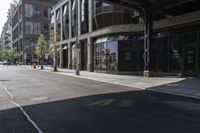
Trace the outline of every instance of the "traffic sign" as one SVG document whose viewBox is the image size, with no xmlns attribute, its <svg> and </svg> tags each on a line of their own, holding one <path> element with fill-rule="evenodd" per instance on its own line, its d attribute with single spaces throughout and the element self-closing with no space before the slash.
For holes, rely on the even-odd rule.
<svg viewBox="0 0 200 133">
<path fill-rule="evenodd" d="M 76 43 L 76 48 L 79 49 L 81 48 L 81 44 L 80 43 Z"/>
</svg>

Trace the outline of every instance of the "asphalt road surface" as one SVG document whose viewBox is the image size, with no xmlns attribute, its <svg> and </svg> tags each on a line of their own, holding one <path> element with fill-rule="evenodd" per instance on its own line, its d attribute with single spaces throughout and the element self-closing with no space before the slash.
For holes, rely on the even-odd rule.
<svg viewBox="0 0 200 133">
<path fill-rule="evenodd" d="M 200 133 L 200 101 L 193 99 L 148 91 L 140 90 L 136 88 L 132 88 L 115 85 L 78 78 L 61 75 L 35 70 L 28 69 L 22 66 L 0 66 L 0 133 Z"/>
</svg>

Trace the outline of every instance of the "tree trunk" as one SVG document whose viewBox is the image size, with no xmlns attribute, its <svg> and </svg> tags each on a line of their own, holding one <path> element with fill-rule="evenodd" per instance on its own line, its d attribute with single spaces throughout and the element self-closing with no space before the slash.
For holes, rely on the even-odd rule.
<svg viewBox="0 0 200 133">
<path fill-rule="evenodd" d="M 55 47 L 54 51 L 55 49 L 54 56 L 54 72 L 57 72 L 57 51 Z"/>
<path fill-rule="evenodd" d="M 43 55 L 41 62 L 41 67 L 42 71 L 44 68 L 43 64 L 44 66 L 44 57 Z"/>
</svg>

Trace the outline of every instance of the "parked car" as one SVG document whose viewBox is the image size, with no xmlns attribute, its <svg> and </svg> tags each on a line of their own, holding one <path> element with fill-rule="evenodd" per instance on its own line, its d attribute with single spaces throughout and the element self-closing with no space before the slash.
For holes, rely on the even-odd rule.
<svg viewBox="0 0 200 133">
<path fill-rule="evenodd" d="M 3 65 L 10 65 L 10 62 L 9 61 L 5 61 L 4 60 Z"/>
<path fill-rule="evenodd" d="M 3 65 L 3 63 L 4 62 L 0 61 L 0 65 Z"/>
</svg>

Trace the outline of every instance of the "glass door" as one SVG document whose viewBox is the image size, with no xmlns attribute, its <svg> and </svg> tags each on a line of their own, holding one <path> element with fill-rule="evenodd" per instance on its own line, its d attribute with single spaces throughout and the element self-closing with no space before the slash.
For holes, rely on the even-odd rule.
<svg viewBox="0 0 200 133">
<path fill-rule="evenodd" d="M 197 64 L 196 53 L 197 55 L 196 48 L 195 46 L 187 46 L 185 47 L 184 48 L 184 72 L 186 76 L 196 76 L 197 74 L 196 68 Z"/>
</svg>

